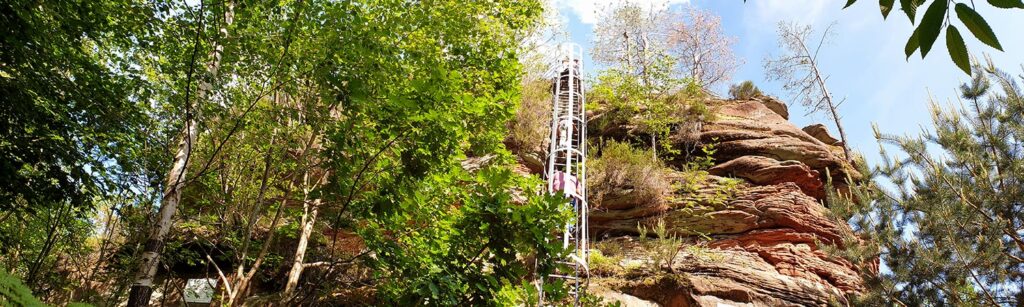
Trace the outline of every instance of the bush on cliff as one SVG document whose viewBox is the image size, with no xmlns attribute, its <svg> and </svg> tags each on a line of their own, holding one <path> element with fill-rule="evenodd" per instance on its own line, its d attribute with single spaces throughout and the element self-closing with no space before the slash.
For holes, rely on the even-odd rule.
<svg viewBox="0 0 1024 307">
<path fill-rule="evenodd" d="M 729 90 L 729 94 L 732 99 L 742 99 L 744 100 L 753 98 L 758 96 L 762 96 L 763 94 L 757 86 L 753 84 L 753 82 L 748 80 L 734 85 L 730 86 Z"/>
<path fill-rule="evenodd" d="M 620 190 L 632 190 L 632 197 L 643 201 L 647 205 L 659 205 L 662 201 L 663 195 L 669 190 L 670 186 L 665 174 L 666 168 L 660 160 L 652 159 L 652 154 L 650 150 L 637 149 L 626 143 L 611 141 L 602 148 L 600 157 L 593 159 L 588 170 L 588 189 L 592 196 L 594 207 L 601 208 L 601 201 L 605 196 Z"/>
<path fill-rule="evenodd" d="M 551 114 L 551 100 L 550 81 L 546 79 L 537 80 L 524 82 L 521 97 L 521 103 L 514 117 L 509 123 L 509 138 L 512 150 L 518 153 L 525 153 L 545 150 L 544 143 L 547 141 Z"/>
</svg>

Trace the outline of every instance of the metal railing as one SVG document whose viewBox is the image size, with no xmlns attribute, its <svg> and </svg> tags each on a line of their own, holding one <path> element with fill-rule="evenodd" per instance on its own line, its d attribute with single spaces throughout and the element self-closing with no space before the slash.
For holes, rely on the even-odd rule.
<svg viewBox="0 0 1024 307">
<path fill-rule="evenodd" d="M 589 272 L 588 260 L 589 256 L 587 217 L 588 205 L 586 198 L 586 126 L 585 93 L 581 73 L 583 69 L 582 48 L 575 44 L 564 44 L 559 47 L 560 52 L 553 81 L 553 99 L 548 156 L 545 173 L 549 193 L 563 192 L 567 199 L 566 205 L 573 211 L 574 217 L 562 230 L 557 239 L 563 241 L 563 247 L 570 252 L 564 259 L 557 260 L 558 267 L 543 279 L 561 279 L 569 289 L 568 294 L 574 305 L 579 305 L 581 296 L 586 288 Z M 540 291 L 540 305 L 544 305 L 543 291 Z"/>
</svg>

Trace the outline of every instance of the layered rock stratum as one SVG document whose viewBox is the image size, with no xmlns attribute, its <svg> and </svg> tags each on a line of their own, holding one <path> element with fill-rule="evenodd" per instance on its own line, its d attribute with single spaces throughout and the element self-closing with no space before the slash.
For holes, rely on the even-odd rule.
<svg viewBox="0 0 1024 307">
<path fill-rule="evenodd" d="M 636 187 L 624 187 L 602 195 L 590 213 L 590 230 L 599 251 L 616 257 L 602 256 L 606 262 L 611 259 L 613 269 L 600 269 L 592 256 L 590 291 L 609 301 L 618 301 L 627 306 L 819 306 L 841 301 L 844 294 L 862 291 L 863 284 L 853 264 L 823 251 L 825 243 L 839 247 L 860 242 L 843 242 L 851 231 L 846 224 L 829 218 L 825 206 L 826 184 L 831 179 L 839 190 L 845 180 L 861 180 L 861 176 L 847 161 L 838 142 L 820 125 L 801 129 L 788 122 L 786 105 L 772 99 L 713 101 L 715 117 L 699 126 L 698 140 L 705 144 L 715 144 L 714 165 L 702 172 L 671 170 L 665 176 L 672 187 L 657 201 L 634 196 Z M 665 234 L 679 239 L 678 247 L 659 260 L 652 250 L 650 230 L 657 227 L 664 224 Z"/>
</svg>

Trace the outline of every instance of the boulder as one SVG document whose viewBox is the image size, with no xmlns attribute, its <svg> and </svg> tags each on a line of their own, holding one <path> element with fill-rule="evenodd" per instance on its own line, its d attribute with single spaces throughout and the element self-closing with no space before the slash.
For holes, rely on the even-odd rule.
<svg viewBox="0 0 1024 307">
<path fill-rule="evenodd" d="M 829 145 L 840 145 L 841 141 L 831 136 L 828 131 L 827 127 L 820 123 L 816 124 L 809 125 L 801 129 L 801 130 L 822 142 Z"/>
<path fill-rule="evenodd" d="M 755 253 L 763 260 L 773 265 L 780 274 L 812 281 L 817 284 L 829 285 L 842 292 L 853 292 L 863 290 L 862 280 L 853 269 L 854 265 L 840 258 L 832 257 L 817 248 L 815 240 L 820 239 L 813 234 L 797 231 L 790 228 L 777 228 L 751 231 L 735 238 L 715 241 L 710 246 L 714 248 L 728 249 L 733 248 Z"/>
<path fill-rule="evenodd" d="M 676 195 L 666 196 L 666 201 L 660 206 L 647 206 L 621 207 L 617 210 L 594 210 L 589 215 L 590 231 L 594 237 L 639 233 L 638 226 L 652 228 L 662 219 L 671 233 L 684 236 L 699 234 L 708 235 L 734 235 L 760 229 L 789 228 L 808 234 L 827 242 L 839 242 L 849 230 L 846 225 L 836 223 L 827 217 L 826 210 L 817 199 L 803 193 L 795 183 L 789 182 L 766 186 L 742 186 L 728 200 L 707 195 L 718 195 L 723 188 L 717 181 L 723 180 L 710 175 L 708 181 L 692 192 L 676 192 Z M 674 186 L 685 184 L 677 181 Z"/>
<path fill-rule="evenodd" d="M 765 105 L 766 107 L 779 115 L 784 119 L 789 120 L 788 106 L 784 103 L 772 97 L 768 96 L 759 96 L 755 98 L 755 99 Z"/>
<path fill-rule="evenodd" d="M 595 279 L 591 282 L 640 300 L 651 301 L 663 306 L 827 306 L 831 298 L 842 293 L 834 287 L 824 287 L 814 281 L 784 274 L 755 253 L 736 249 L 713 249 L 695 253 L 684 251 L 677 254 L 672 262 L 671 270 L 676 273 L 661 271 L 636 271 L 630 276 L 619 276 Z"/>
</svg>

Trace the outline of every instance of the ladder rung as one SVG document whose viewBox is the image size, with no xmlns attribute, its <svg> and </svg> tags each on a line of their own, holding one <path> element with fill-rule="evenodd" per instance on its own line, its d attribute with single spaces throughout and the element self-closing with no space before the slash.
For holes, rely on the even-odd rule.
<svg viewBox="0 0 1024 307">
<path fill-rule="evenodd" d="M 549 277 L 562 279 L 577 280 L 580 278 L 573 276 L 562 275 L 552 274 L 547 276 L 549 276 Z"/>
</svg>

